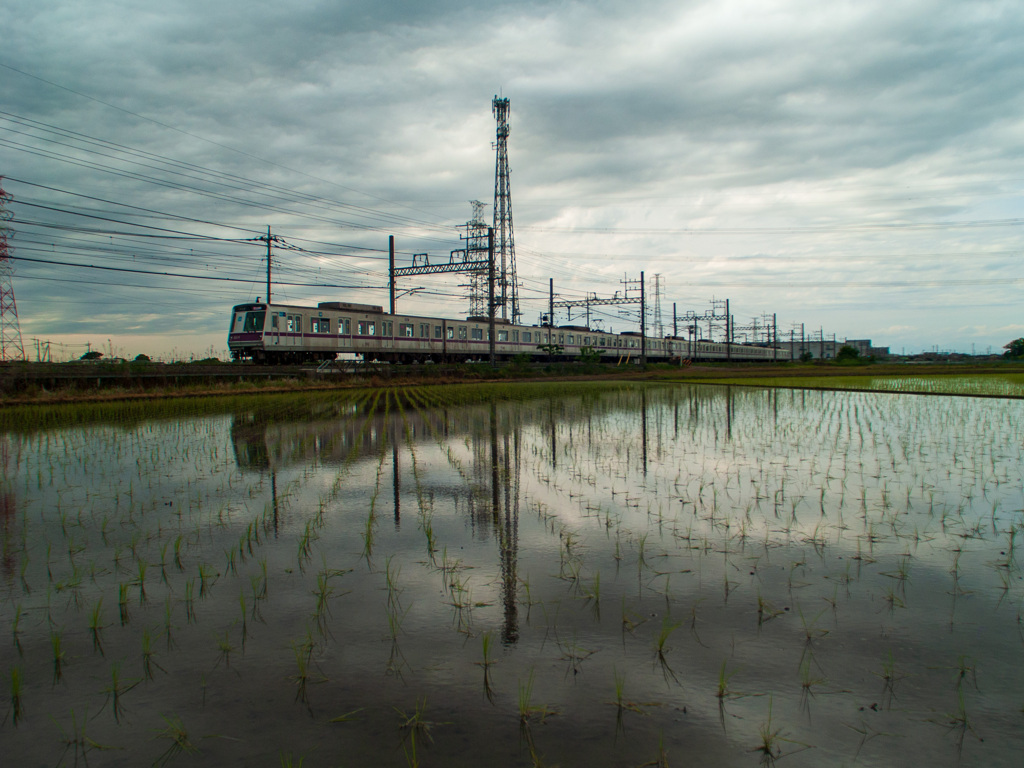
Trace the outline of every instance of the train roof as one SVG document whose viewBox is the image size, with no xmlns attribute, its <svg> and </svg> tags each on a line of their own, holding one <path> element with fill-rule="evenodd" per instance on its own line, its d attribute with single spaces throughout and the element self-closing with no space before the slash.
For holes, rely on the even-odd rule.
<svg viewBox="0 0 1024 768">
<path fill-rule="evenodd" d="M 383 307 L 378 305 L 370 305 L 348 302 L 338 301 L 318 302 L 318 308 L 339 311 L 349 311 L 379 313 L 383 313 Z"/>
</svg>

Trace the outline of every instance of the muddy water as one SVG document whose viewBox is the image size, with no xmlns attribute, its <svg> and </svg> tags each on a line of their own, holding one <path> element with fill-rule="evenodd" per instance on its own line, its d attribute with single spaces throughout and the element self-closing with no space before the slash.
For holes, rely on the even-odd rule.
<svg viewBox="0 0 1024 768">
<path fill-rule="evenodd" d="M 428 392 L 395 399 L 356 396 L 271 397 L 200 416 L 5 434 L 0 661 L 10 694 L 1 731 L 6 765 L 92 764 L 521 766 L 755 765 L 783 757 L 786 765 L 1018 765 L 1024 741 L 1020 545 L 1024 504 L 1020 401 L 694 387 L 594 385 L 559 394 L 547 388 L 494 389 L 464 405 Z"/>
</svg>

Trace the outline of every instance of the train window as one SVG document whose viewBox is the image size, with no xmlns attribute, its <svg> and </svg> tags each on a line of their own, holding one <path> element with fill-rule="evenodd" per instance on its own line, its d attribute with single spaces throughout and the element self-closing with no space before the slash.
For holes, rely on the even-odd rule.
<svg viewBox="0 0 1024 768">
<path fill-rule="evenodd" d="M 458 338 L 461 340 L 465 340 L 467 337 L 467 328 L 464 326 L 460 326 L 458 329 Z"/>
<path fill-rule="evenodd" d="M 424 339 L 429 338 L 429 331 L 430 325 L 421 323 L 420 328 L 419 336 Z"/>
<path fill-rule="evenodd" d="M 351 334 L 351 322 L 350 318 L 345 318 L 343 317 L 338 319 L 338 333 L 341 334 L 347 335 Z"/>
<path fill-rule="evenodd" d="M 368 321 L 359 321 L 357 324 L 357 335 L 366 336 L 371 336 L 376 335 L 375 327 L 375 323 Z"/>
<path fill-rule="evenodd" d="M 393 321 L 382 321 L 380 330 L 382 336 L 387 337 L 393 337 Z"/>
<path fill-rule="evenodd" d="M 399 335 L 405 337 L 413 337 L 414 328 L 413 324 L 399 324 Z"/>
<path fill-rule="evenodd" d="M 434 326 L 434 339 L 442 339 L 442 326 Z"/>
<path fill-rule="evenodd" d="M 508 331 L 498 331 L 497 336 L 497 341 L 502 342 L 508 342 Z"/>
<path fill-rule="evenodd" d="M 522 334 L 522 341 L 528 343 L 532 343 L 532 332 L 528 331 L 524 331 Z"/>
<path fill-rule="evenodd" d="M 483 339 L 483 333 L 482 329 L 478 328 L 471 328 L 471 338 L 475 340 L 479 340 Z"/>
<path fill-rule="evenodd" d="M 271 325 L 272 329 L 277 330 L 279 327 L 279 318 L 276 314 L 271 317 L 272 321 Z"/>
<path fill-rule="evenodd" d="M 516 330 L 512 332 L 512 338 L 513 342 L 518 342 L 519 340 L 519 331 Z"/>
<path fill-rule="evenodd" d="M 564 342 L 564 334 L 559 334 L 558 338 L 558 342 L 559 344 L 563 344 Z"/>
<path fill-rule="evenodd" d="M 262 332 L 264 328 L 266 311 L 252 311 L 246 313 L 242 332 Z"/>
<path fill-rule="evenodd" d="M 454 330 L 456 330 L 452 327 L 448 327 L 447 330 L 447 339 L 454 339 Z"/>
</svg>

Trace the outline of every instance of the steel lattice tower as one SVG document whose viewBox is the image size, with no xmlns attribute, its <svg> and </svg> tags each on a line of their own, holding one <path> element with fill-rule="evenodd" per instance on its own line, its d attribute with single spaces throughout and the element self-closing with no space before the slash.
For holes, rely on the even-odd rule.
<svg viewBox="0 0 1024 768">
<path fill-rule="evenodd" d="M 492 111 L 497 121 L 496 144 L 496 163 L 493 220 L 494 244 L 496 255 L 500 254 L 500 262 L 497 268 L 499 281 L 499 296 L 495 301 L 501 308 L 501 317 L 507 320 L 511 304 L 511 320 L 515 324 L 522 315 L 519 308 L 515 260 L 513 226 L 507 143 L 509 131 L 508 119 L 509 115 L 509 99 L 495 96 L 492 101 Z"/>
<path fill-rule="evenodd" d="M 485 259 L 488 246 L 487 225 L 483 218 L 486 204 L 477 200 L 470 201 L 473 213 L 471 221 L 467 222 L 467 251 L 466 260 L 471 261 L 479 259 Z M 469 278 L 470 298 L 469 316 L 487 316 L 488 312 L 486 307 L 488 294 L 487 273 L 472 273 Z"/>
<path fill-rule="evenodd" d="M 9 229 L 7 222 L 11 220 L 13 213 L 6 207 L 12 196 L 2 189 L 2 177 L 0 177 L 0 362 L 6 362 L 25 359 L 23 344 L 17 312 L 13 287 L 13 265 L 9 255 L 7 237 Z"/>
</svg>

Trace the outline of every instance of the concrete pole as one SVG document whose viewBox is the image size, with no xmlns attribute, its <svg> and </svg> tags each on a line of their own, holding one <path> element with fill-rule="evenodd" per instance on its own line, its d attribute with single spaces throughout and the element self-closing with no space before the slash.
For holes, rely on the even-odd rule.
<svg viewBox="0 0 1024 768">
<path fill-rule="evenodd" d="M 389 284 L 390 306 L 390 314 L 395 316 L 396 312 L 395 267 L 395 256 L 394 237 L 392 234 L 389 238 Z"/>
</svg>

